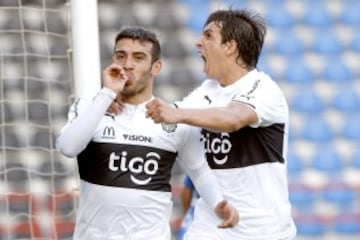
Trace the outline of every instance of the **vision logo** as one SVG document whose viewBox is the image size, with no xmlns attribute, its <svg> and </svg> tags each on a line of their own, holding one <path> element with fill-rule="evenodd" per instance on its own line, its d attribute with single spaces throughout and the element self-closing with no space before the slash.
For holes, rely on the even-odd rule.
<svg viewBox="0 0 360 240">
<path fill-rule="evenodd" d="M 160 155 L 155 152 L 151 152 L 147 153 L 145 159 L 141 157 L 134 157 L 128 160 L 128 153 L 124 150 L 119 156 L 114 152 L 111 153 L 109 159 L 109 164 L 108 166 L 111 171 L 115 171 L 130 172 L 130 178 L 133 183 L 140 185 L 146 185 L 152 180 L 152 176 L 155 175 L 159 167 L 158 162 L 160 159 Z M 141 176 L 147 176 L 143 179 L 135 178 L 134 174 L 141 174 Z"/>
<path fill-rule="evenodd" d="M 148 136 L 139 135 L 135 135 L 123 134 L 124 139 L 130 141 L 145 142 L 150 143 L 152 142 L 152 138 Z"/>
<path fill-rule="evenodd" d="M 114 139 L 115 137 L 115 131 L 114 127 L 110 127 L 106 126 L 103 131 L 102 136 L 102 138 L 110 139 Z"/>
<path fill-rule="evenodd" d="M 205 151 L 206 153 L 211 155 L 214 162 L 219 165 L 222 165 L 226 163 L 228 159 L 228 155 L 232 147 L 232 146 L 229 133 L 222 133 L 219 135 L 215 135 L 208 133 L 210 132 L 205 132 L 202 137 L 202 141 L 204 142 L 205 147 Z"/>
</svg>

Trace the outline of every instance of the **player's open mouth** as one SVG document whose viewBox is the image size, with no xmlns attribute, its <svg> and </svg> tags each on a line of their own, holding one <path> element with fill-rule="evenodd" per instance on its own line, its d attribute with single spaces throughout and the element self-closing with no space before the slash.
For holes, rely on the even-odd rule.
<svg viewBox="0 0 360 240">
<path fill-rule="evenodd" d="M 200 54 L 201 57 L 206 64 L 206 60 L 205 56 Z"/>
<path fill-rule="evenodd" d="M 209 68 L 206 57 L 202 54 L 200 52 L 200 56 L 204 62 L 203 69 L 203 70 L 206 74 L 209 70 Z"/>
</svg>

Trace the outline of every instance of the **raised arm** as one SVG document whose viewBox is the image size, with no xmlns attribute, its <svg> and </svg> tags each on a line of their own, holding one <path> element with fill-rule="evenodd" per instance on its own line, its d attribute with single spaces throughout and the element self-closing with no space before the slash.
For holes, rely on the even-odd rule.
<svg viewBox="0 0 360 240">
<path fill-rule="evenodd" d="M 91 139 L 98 124 L 115 98 L 118 92 L 122 90 L 127 79 L 125 73 L 121 67 L 113 63 L 103 71 L 103 87 L 99 92 L 95 98 L 87 102 L 83 99 L 78 99 L 72 106 L 69 112 L 68 122 L 61 131 L 60 135 L 57 139 L 56 145 L 58 150 L 67 157 L 74 157 L 80 153 L 84 149 Z"/>
<path fill-rule="evenodd" d="M 215 131 L 228 132 L 233 132 L 243 127 L 257 122 L 257 116 L 255 111 L 249 106 L 245 104 L 233 101 L 224 107 L 217 107 L 200 109 L 180 108 L 176 108 L 170 105 L 158 98 L 157 98 L 146 105 L 147 109 L 147 116 L 153 119 L 157 123 L 183 123 Z"/>
<path fill-rule="evenodd" d="M 108 107 L 113 100 L 117 94 L 106 88 L 102 88 L 99 92 L 95 98 L 89 103 L 81 107 L 86 108 L 81 112 L 79 112 L 80 105 L 84 105 L 85 100 L 79 99 L 73 104 L 69 112 L 69 120 L 67 124 L 61 131 L 56 143 L 57 149 L 63 154 L 68 157 L 74 157 L 78 155 L 86 146 L 89 143 L 98 124 L 105 113 Z"/>
</svg>

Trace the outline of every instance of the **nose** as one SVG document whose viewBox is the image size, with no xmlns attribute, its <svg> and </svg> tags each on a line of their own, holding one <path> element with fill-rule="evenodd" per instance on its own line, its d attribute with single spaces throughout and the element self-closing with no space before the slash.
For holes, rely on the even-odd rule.
<svg viewBox="0 0 360 240">
<path fill-rule="evenodd" d="M 123 70 L 130 70 L 134 68 L 134 61 L 129 57 L 119 58 L 119 59 L 115 56 L 113 56 L 113 62 L 117 63 L 118 64 L 122 67 L 125 69 Z"/>
<path fill-rule="evenodd" d="M 127 70 L 132 70 L 134 67 L 134 62 L 131 57 L 126 57 L 122 63 L 124 69 Z"/>
<path fill-rule="evenodd" d="M 202 45 L 202 38 L 200 37 L 196 40 L 195 44 L 199 49 Z"/>
</svg>

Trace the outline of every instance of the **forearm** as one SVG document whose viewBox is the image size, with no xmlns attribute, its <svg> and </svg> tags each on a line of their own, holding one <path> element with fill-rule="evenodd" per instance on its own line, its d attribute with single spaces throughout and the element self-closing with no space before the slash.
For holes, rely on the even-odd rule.
<svg viewBox="0 0 360 240">
<path fill-rule="evenodd" d="M 57 146 L 58 150 L 66 156 L 70 157 L 74 157 L 80 153 L 84 149 L 91 139 L 96 128 L 101 119 L 104 115 L 107 109 L 115 97 L 115 93 L 108 89 L 101 89 L 98 94 L 93 101 L 84 112 L 83 112 L 63 129 L 60 135 L 57 140 Z"/>
<path fill-rule="evenodd" d="M 189 175 L 192 179 L 193 183 L 201 198 L 208 204 L 209 208 L 213 210 L 219 218 L 223 220 L 218 226 L 220 228 L 225 228 L 234 227 L 238 223 L 239 219 L 239 215 L 236 209 L 224 199 L 220 186 L 212 170 L 207 165 L 203 165 L 199 172 L 189 171 Z"/>
<path fill-rule="evenodd" d="M 181 193 L 180 197 L 183 211 L 184 211 L 184 213 L 189 209 L 191 201 L 192 195 L 192 190 L 185 186 L 184 187 Z"/>
<path fill-rule="evenodd" d="M 201 169 L 193 170 L 188 170 L 188 173 L 192 180 L 194 184 L 195 188 L 199 194 L 212 209 L 215 209 L 216 205 L 224 199 L 220 186 L 214 174 L 211 170 L 207 165 L 203 165 Z"/>
<path fill-rule="evenodd" d="M 240 127 L 241 122 L 238 119 L 237 114 L 225 108 L 209 108 L 207 109 L 177 109 L 179 118 L 179 122 L 207 129 L 214 131 L 225 132 L 232 132 L 238 130 L 241 126 Z"/>
</svg>

